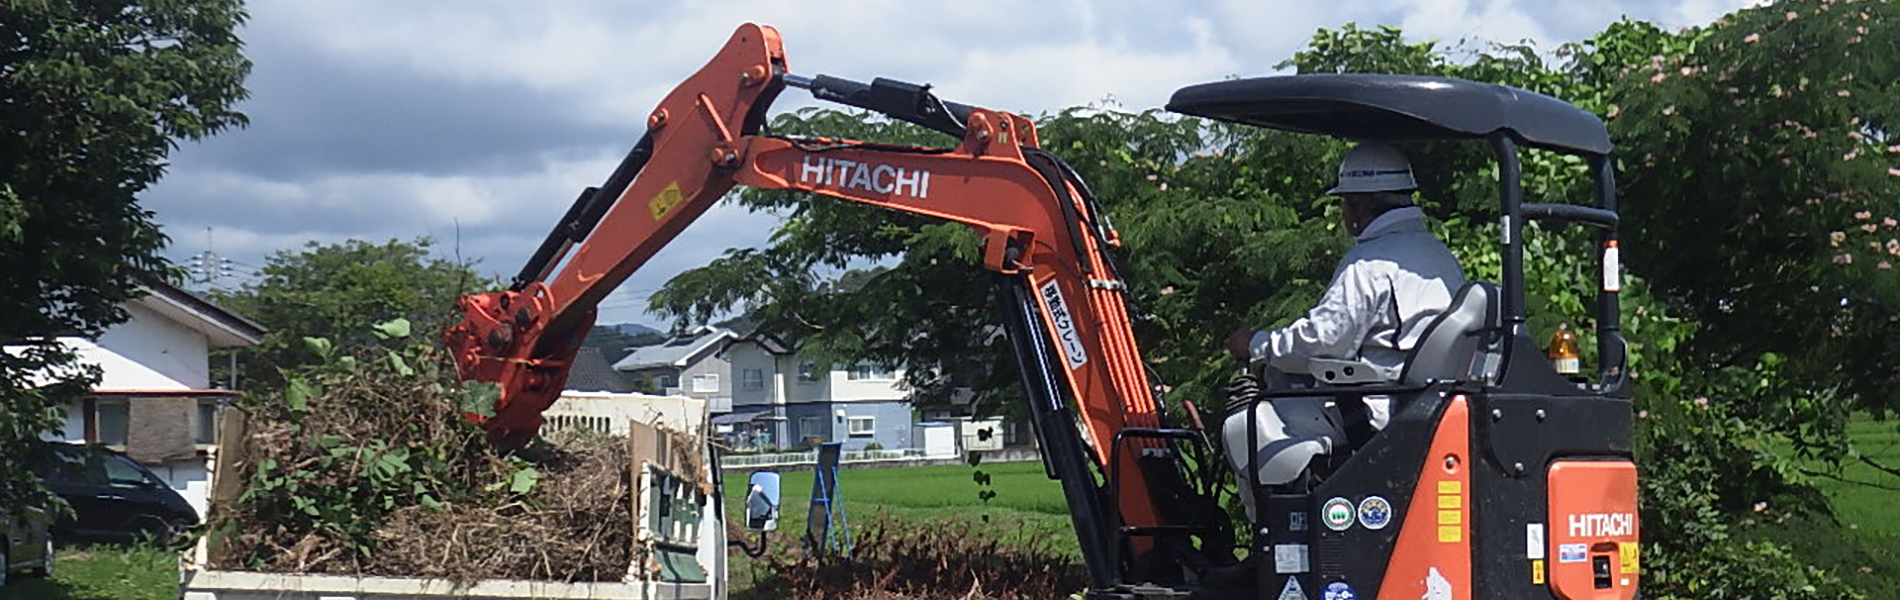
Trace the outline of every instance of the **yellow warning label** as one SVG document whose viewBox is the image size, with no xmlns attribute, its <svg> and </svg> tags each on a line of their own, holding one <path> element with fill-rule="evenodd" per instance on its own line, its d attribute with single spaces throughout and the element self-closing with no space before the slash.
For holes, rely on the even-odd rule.
<svg viewBox="0 0 1900 600">
<path fill-rule="evenodd" d="M 1442 543 L 1458 543 L 1462 541 L 1463 508 L 1462 483 L 1456 480 L 1441 480 L 1436 483 L 1436 496 L 1438 535 L 1438 541 Z"/>
<path fill-rule="evenodd" d="M 1531 561 L 1531 575 L 1532 583 L 1538 585 L 1545 584 L 1545 562 L 1541 559 Z"/>
<path fill-rule="evenodd" d="M 1622 574 L 1636 574 L 1640 572 L 1639 543 L 1635 542 L 1624 542 L 1619 544 L 1620 558 L 1618 571 Z"/>
<path fill-rule="evenodd" d="M 676 181 L 671 183 L 652 199 L 648 203 L 652 215 L 655 220 L 660 220 L 684 199 L 679 185 Z"/>
<path fill-rule="evenodd" d="M 1438 527 L 1438 542 L 1453 543 L 1460 542 L 1462 538 L 1462 527 L 1454 525 L 1442 525 Z"/>
</svg>

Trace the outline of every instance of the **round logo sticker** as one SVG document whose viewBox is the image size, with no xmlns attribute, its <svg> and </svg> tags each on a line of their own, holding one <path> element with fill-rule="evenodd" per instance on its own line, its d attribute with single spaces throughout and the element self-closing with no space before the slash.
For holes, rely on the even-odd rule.
<svg viewBox="0 0 1900 600">
<path fill-rule="evenodd" d="M 1369 496 L 1358 505 L 1357 516 L 1360 522 L 1368 529 L 1376 530 L 1381 529 L 1388 525 L 1392 518 L 1392 506 L 1387 500 L 1378 496 Z"/>
<path fill-rule="evenodd" d="M 1349 585 L 1342 581 L 1335 581 L 1327 585 L 1323 591 L 1322 600 L 1356 600 L 1356 596 Z"/>
<path fill-rule="evenodd" d="M 1350 528 L 1354 520 L 1354 510 L 1352 502 L 1342 497 L 1335 497 L 1325 503 L 1322 510 L 1322 519 L 1328 528 L 1335 531 L 1342 531 Z"/>
</svg>

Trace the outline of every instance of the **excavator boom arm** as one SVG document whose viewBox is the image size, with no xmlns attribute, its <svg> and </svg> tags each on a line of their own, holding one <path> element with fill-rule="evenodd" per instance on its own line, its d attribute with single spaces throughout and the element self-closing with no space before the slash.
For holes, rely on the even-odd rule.
<svg viewBox="0 0 1900 600">
<path fill-rule="evenodd" d="M 465 296 L 456 303 L 463 320 L 444 334 L 462 379 L 495 382 L 502 388 L 492 416 L 479 418 L 493 440 L 504 445 L 520 444 L 540 427 L 540 415 L 559 397 L 573 358 L 593 322 L 598 303 L 730 189 L 740 137 L 758 131 L 773 98 L 783 86 L 777 76 L 785 71 L 785 56 L 776 30 L 749 24 L 741 27 L 706 66 L 676 88 L 648 117 L 648 131 L 603 186 L 585 190 L 505 292 Z"/>
<path fill-rule="evenodd" d="M 1056 158 L 1040 150 L 1034 123 L 1017 115 L 937 100 L 926 87 L 880 79 L 868 85 L 825 76 L 810 78 L 789 74 L 777 34 L 769 27 L 745 25 L 710 63 L 674 90 L 648 118 L 648 132 L 604 186 L 584 191 L 507 291 L 467 296 L 457 302 L 464 319 L 445 334 L 462 378 L 500 383 L 502 393 L 492 416 L 480 419 L 497 443 L 521 444 L 540 427 L 540 415 L 558 397 L 573 358 L 603 298 L 735 185 L 798 191 L 964 223 L 984 238 L 983 266 L 996 274 L 998 296 L 1032 404 L 1031 415 L 1052 475 L 1062 481 L 1095 584 L 1112 586 L 1120 579 L 1122 546 L 1144 550 L 1150 541 L 1123 542 L 1123 524 L 1153 529 L 1179 525 L 1163 504 L 1180 495 L 1178 481 L 1122 467 L 1168 452 L 1171 444 L 1151 439 L 1123 440 L 1129 431 L 1159 431 L 1165 427 L 1137 350 L 1120 282 L 1106 249 L 1117 242 L 1078 177 Z M 949 150 L 899 147 L 836 140 L 805 140 L 759 135 L 770 103 L 786 85 L 810 89 L 815 97 L 865 108 L 961 138 Z"/>
</svg>

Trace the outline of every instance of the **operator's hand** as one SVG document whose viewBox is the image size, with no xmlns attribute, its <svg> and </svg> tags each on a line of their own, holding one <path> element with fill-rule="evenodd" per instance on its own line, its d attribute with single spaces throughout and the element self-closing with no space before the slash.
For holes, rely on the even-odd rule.
<svg viewBox="0 0 1900 600">
<path fill-rule="evenodd" d="M 1251 342 L 1257 331 L 1243 328 L 1233 332 L 1226 340 L 1225 347 L 1229 354 L 1237 359 L 1246 361 L 1251 359 Z"/>
</svg>

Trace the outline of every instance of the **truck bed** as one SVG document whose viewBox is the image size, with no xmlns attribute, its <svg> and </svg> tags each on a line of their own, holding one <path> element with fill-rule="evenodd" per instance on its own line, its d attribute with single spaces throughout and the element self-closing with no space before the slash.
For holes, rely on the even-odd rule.
<svg viewBox="0 0 1900 600">
<path fill-rule="evenodd" d="M 444 599 L 471 600 L 521 600 L 534 599 L 557 600 L 711 600 L 714 594 L 711 583 L 634 582 L 572 583 L 513 580 L 486 580 L 459 585 L 448 580 L 394 577 L 367 577 L 204 570 L 187 570 L 182 573 L 181 596 L 184 600 L 403 600 Z"/>
</svg>

